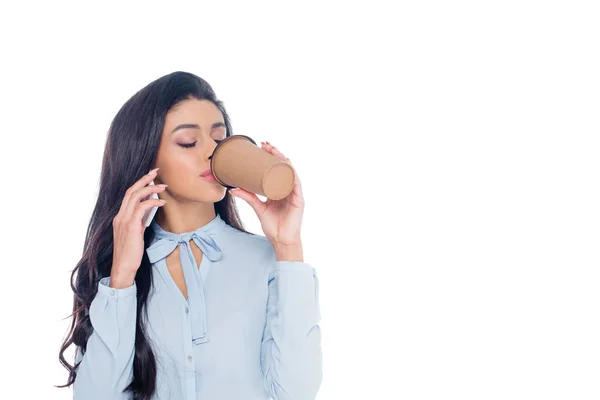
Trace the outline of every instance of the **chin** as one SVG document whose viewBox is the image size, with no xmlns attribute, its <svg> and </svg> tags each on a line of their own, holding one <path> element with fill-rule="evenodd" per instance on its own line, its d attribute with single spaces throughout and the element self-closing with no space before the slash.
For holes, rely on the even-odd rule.
<svg viewBox="0 0 600 400">
<path fill-rule="evenodd" d="M 226 192 L 226 188 L 219 184 L 214 184 L 202 189 L 202 201 L 215 203 L 222 200 L 225 196 Z"/>
</svg>

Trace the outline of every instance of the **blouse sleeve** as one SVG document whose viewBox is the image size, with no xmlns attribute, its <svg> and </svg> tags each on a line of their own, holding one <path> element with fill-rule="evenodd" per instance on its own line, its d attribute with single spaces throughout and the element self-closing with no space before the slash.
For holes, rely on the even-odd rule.
<svg viewBox="0 0 600 400">
<path fill-rule="evenodd" d="M 136 293 L 137 289 L 135 284 L 126 288 L 118 289 L 109 287 L 111 277 L 105 277 L 100 280 L 97 293 L 89 308 L 89 315 L 93 329 L 86 346 L 86 352 L 82 356 L 80 346 L 76 350 L 76 363 L 80 361 L 73 387 L 73 400 L 84 399 L 88 400 L 99 399 L 129 399 L 122 392 L 129 384 L 133 376 L 133 361 L 134 357 L 137 304 Z"/>
<path fill-rule="evenodd" d="M 268 293 L 266 321 L 261 350 L 261 363 L 265 388 L 274 400 L 311 400 L 315 398 L 322 382 L 322 360 L 320 323 L 319 284 L 315 268 L 309 264 L 297 261 L 276 261 L 268 274 Z"/>
</svg>

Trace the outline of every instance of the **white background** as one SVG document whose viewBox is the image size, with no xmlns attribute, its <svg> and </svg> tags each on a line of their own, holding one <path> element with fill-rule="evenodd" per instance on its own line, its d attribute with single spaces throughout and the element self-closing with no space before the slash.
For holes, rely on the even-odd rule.
<svg viewBox="0 0 600 400">
<path fill-rule="evenodd" d="M 85 5 L 81 2 L 3 3 L 0 10 L 1 69 L 2 271 L 0 347 L 0 398 L 71 399 L 71 390 L 52 387 L 66 382 L 67 372 L 58 362 L 58 349 L 67 331 L 72 304 L 69 276 L 80 257 L 87 225 L 96 200 L 104 142 L 111 119 L 128 98 L 151 81 L 179 69 L 206 78 L 226 105 L 235 133 L 274 143 L 293 161 L 301 179 L 307 204 L 303 229 L 305 260 L 319 269 L 324 379 L 317 399 L 598 399 L 600 395 L 599 252 L 600 231 L 599 194 L 600 15 L 592 2 L 567 1 L 261 2 L 195 2 L 189 3 Z M 261 228 L 251 207 L 238 200 L 245 225 L 255 233 Z"/>
</svg>

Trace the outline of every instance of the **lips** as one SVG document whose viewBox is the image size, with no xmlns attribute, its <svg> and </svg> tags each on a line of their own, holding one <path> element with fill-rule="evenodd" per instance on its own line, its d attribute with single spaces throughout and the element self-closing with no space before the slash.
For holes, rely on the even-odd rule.
<svg viewBox="0 0 600 400">
<path fill-rule="evenodd" d="M 199 176 L 206 180 L 212 182 L 218 182 L 213 175 L 211 170 L 209 169 L 205 171 Z"/>
<path fill-rule="evenodd" d="M 212 172 L 210 168 L 206 170 L 199 175 L 202 177 L 209 177 L 207 176 L 212 175 Z"/>
</svg>

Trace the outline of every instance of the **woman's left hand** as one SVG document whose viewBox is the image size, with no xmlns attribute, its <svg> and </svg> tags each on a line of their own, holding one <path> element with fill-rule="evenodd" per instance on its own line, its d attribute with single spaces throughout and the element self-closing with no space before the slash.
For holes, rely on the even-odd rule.
<svg viewBox="0 0 600 400">
<path fill-rule="evenodd" d="M 239 188 L 228 190 L 231 194 L 244 200 L 254 209 L 260 221 L 264 233 L 274 247 L 278 260 L 302 261 L 301 224 L 305 205 L 300 181 L 291 161 L 282 154 L 278 149 L 267 142 L 261 142 L 261 148 L 269 153 L 291 165 L 294 170 L 295 178 L 294 188 L 290 194 L 281 200 L 267 199 L 264 203 L 255 194 Z"/>
</svg>

